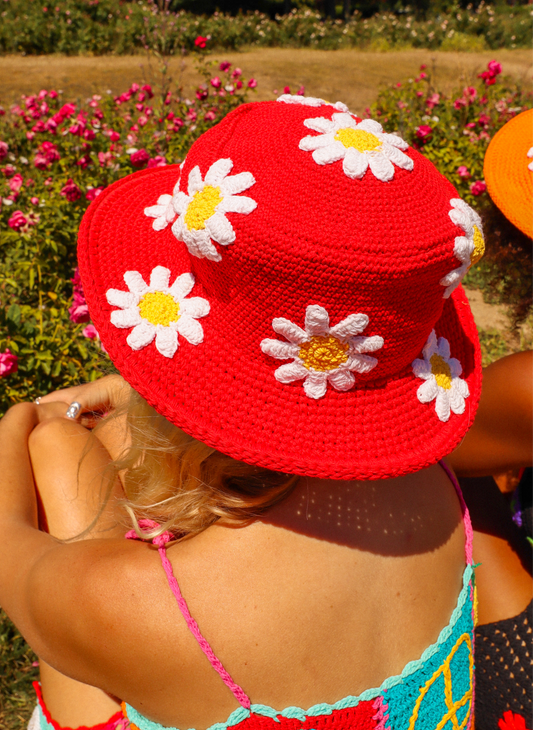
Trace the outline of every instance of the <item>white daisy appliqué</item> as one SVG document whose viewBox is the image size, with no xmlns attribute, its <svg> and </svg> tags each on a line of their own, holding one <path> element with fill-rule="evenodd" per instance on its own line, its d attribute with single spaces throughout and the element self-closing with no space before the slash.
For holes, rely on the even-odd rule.
<svg viewBox="0 0 533 730">
<path fill-rule="evenodd" d="M 382 127 L 378 122 L 368 119 L 358 122 L 350 113 L 334 113 L 331 120 L 322 117 L 310 118 L 304 121 L 305 126 L 321 134 L 303 137 L 299 144 L 300 149 L 312 152 L 313 159 L 317 164 L 324 165 L 343 160 L 343 171 L 351 179 L 361 179 L 369 167 L 374 176 L 382 182 L 393 180 L 395 172 L 394 164 L 410 172 L 414 165 L 413 160 L 401 151 L 408 148 L 408 144 L 397 135 L 384 133 Z"/>
<path fill-rule="evenodd" d="M 276 99 L 275 101 L 290 104 L 295 104 L 313 107 L 319 107 L 325 105 L 330 105 L 342 112 L 349 112 L 347 105 L 339 101 L 331 104 L 321 98 L 309 97 L 299 95 L 283 94 Z"/>
<path fill-rule="evenodd" d="M 148 286 L 138 271 L 129 271 L 124 274 L 124 280 L 130 291 L 111 289 L 106 292 L 108 303 L 121 309 L 111 312 L 111 323 L 118 328 L 133 328 L 126 341 L 133 350 L 140 350 L 152 342 L 155 336 L 155 344 L 159 354 L 172 359 L 178 348 L 178 334 L 185 338 L 190 344 L 197 345 L 203 341 L 203 329 L 197 319 L 206 316 L 210 310 L 210 304 L 206 299 L 199 297 L 187 298 L 195 283 L 194 276 L 190 273 L 180 274 L 169 287 L 170 270 L 162 266 L 157 266 L 152 271 Z"/>
<path fill-rule="evenodd" d="M 207 258 L 214 261 L 221 261 L 221 256 L 214 245 L 213 241 L 225 246 L 235 241 L 235 232 L 225 213 L 234 213 L 249 214 L 257 207 L 256 201 L 249 197 L 237 195 L 255 184 L 255 179 L 250 172 L 242 172 L 236 175 L 228 176 L 234 165 L 231 159 L 220 159 L 211 165 L 203 181 L 199 166 L 195 166 L 189 173 L 188 184 L 188 194 L 178 191 L 173 195 L 173 207 L 179 217 L 172 226 L 172 231 L 176 238 L 186 244 L 191 254 L 200 258 Z"/>
<path fill-rule="evenodd" d="M 465 400 L 469 395 L 469 390 L 467 382 L 459 377 L 463 368 L 457 359 L 450 357 L 450 344 L 444 337 L 437 338 L 434 329 L 430 335 L 422 353 L 424 359 L 415 359 L 412 364 L 413 372 L 417 377 L 424 380 L 417 391 L 418 400 L 422 403 L 429 403 L 434 400 L 436 413 L 439 419 L 444 422 L 449 420 L 450 412 L 460 415 L 465 411 Z"/>
<path fill-rule="evenodd" d="M 470 267 L 481 259 L 485 251 L 485 246 L 480 216 L 468 205 L 462 199 L 451 199 L 449 204 L 453 207 L 449 212 L 449 216 L 454 223 L 463 229 L 465 235 L 455 237 L 454 254 L 461 264 L 440 280 L 440 284 L 446 287 L 443 297 L 448 298 L 454 290 L 461 282 Z"/>
<path fill-rule="evenodd" d="M 328 381 L 337 391 L 347 391 L 354 385 L 355 379 L 352 372 L 367 373 L 377 365 L 378 359 L 362 353 L 373 352 L 383 347 L 384 341 L 380 336 L 357 336 L 368 326 L 369 318 L 364 313 L 352 314 L 333 327 L 329 327 L 329 314 L 322 306 L 311 305 L 306 308 L 305 331 L 289 320 L 282 318 L 274 318 L 272 325 L 274 331 L 284 336 L 288 342 L 265 338 L 261 343 L 261 348 L 264 353 L 278 359 L 292 359 L 293 362 L 282 365 L 273 374 L 280 383 L 286 384 L 303 379 L 304 391 L 309 398 L 318 399 L 325 395 Z"/>
<path fill-rule="evenodd" d="M 173 196 L 179 192 L 180 176 L 174 187 L 172 195 L 168 194 L 164 194 L 159 197 L 156 205 L 151 206 L 144 208 L 144 214 L 149 217 L 154 218 L 152 226 L 155 231 L 160 231 L 165 229 L 169 224 L 173 222 L 176 216 L 176 212 L 173 205 Z M 185 161 L 185 159 L 180 166 L 180 175 Z"/>
</svg>

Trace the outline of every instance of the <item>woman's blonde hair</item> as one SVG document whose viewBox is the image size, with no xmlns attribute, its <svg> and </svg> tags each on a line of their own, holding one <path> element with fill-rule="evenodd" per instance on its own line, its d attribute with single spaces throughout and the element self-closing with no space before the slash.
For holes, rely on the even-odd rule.
<svg viewBox="0 0 533 730">
<path fill-rule="evenodd" d="M 227 456 L 186 434 L 155 411 L 133 388 L 126 406 L 115 413 L 116 417 L 125 416 L 127 427 L 127 445 L 123 453 L 112 464 L 113 479 L 119 474 L 123 484 L 125 496 L 122 504 L 131 517 L 135 531 L 140 535 L 139 520 L 150 519 L 158 523 L 160 528 L 143 534 L 150 538 L 168 529 L 178 539 L 196 535 L 219 520 L 225 524 L 240 525 L 247 523 L 290 493 L 298 480 L 297 476 L 277 472 L 244 463 Z"/>
</svg>

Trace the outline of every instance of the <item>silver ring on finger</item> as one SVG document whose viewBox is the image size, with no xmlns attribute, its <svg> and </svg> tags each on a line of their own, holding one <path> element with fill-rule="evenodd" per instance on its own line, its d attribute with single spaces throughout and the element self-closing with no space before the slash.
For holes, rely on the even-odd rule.
<svg viewBox="0 0 533 730">
<path fill-rule="evenodd" d="M 34 400 L 34 402 L 36 405 L 40 405 L 42 398 L 43 397 L 39 396 Z"/>
<path fill-rule="evenodd" d="M 75 420 L 81 412 L 82 407 L 80 403 L 74 400 L 69 406 L 66 413 L 66 417 Z"/>
</svg>

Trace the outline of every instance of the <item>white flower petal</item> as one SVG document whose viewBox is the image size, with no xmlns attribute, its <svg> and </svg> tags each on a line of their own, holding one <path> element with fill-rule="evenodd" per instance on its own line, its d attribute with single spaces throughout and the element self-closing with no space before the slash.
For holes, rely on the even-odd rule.
<svg viewBox="0 0 533 730">
<path fill-rule="evenodd" d="M 113 325 L 119 328 L 129 328 L 138 325 L 143 321 L 137 307 L 136 306 L 129 309 L 111 311 L 110 320 Z"/>
<path fill-rule="evenodd" d="M 355 313 L 350 315 L 329 330 L 330 332 L 336 336 L 344 338 L 351 337 L 358 334 L 364 330 L 368 324 L 369 320 L 367 315 L 359 313 Z"/>
<path fill-rule="evenodd" d="M 309 337 L 305 331 L 291 321 L 284 318 L 275 318 L 272 323 L 272 327 L 275 332 L 283 336 L 292 343 L 300 345 L 309 340 Z"/>
<path fill-rule="evenodd" d="M 323 372 L 310 372 L 304 381 L 303 387 L 307 396 L 314 399 L 322 398 L 325 394 L 327 389 L 327 373 Z"/>
<path fill-rule="evenodd" d="M 422 403 L 429 403 L 437 397 L 439 390 L 434 376 L 432 376 L 419 386 L 417 393 L 418 400 Z"/>
<path fill-rule="evenodd" d="M 257 206 L 257 202 L 251 198 L 244 196 L 227 196 L 217 207 L 217 212 L 227 213 L 228 212 L 247 214 L 251 213 Z"/>
<path fill-rule="evenodd" d="M 123 276 L 124 280 L 130 291 L 136 294 L 142 295 L 148 290 L 148 286 L 145 282 L 140 273 L 136 271 L 126 271 Z"/>
<path fill-rule="evenodd" d="M 278 359 L 287 359 L 298 356 L 299 346 L 292 343 L 282 342 L 278 340 L 270 339 L 263 339 L 260 345 L 262 351 L 266 354 Z"/>
<path fill-rule="evenodd" d="M 450 401 L 448 391 L 439 388 L 439 391 L 436 398 L 435 410 L 439 419 L 444 422 L 448 422 L 450 415 Z"/>
<path fill-rule="evenodd" d="M 344 392 L 352 388 L 355 382 L 355 378 L 349 370 L 344 369 L 340 369 L 330 373 L 328 377 L 328 382 L 332 384 L 335 389 L 339 391 Z"/>
<path fill-rule="evenodd" d="M 463 398 L 467 398 L 470 394 L 468 385 L 466 381 L 460 378 L 456 378 L 453 382 L 453 387 L 460 393 Z"/>
<path fill-rule="evenodd" d="M 219 186 L 233 168 L 233 161 L 228 158 L 220 159 L 213 163 L 205 176 L 204 184 L 215 187 Z"/>
<path fill-rule="evenodd" d="M 243 172 L 236 175 L 228 177 L 220 183 L 220 188 L 223 196 L 231 195 L 235 195 L 244 191 L 254 185 L 256 181 L 253 175 L 249 172 Z"/>
<path fill-rule="evenodd" d="M 369 165 L 372 172 L 376 178 L 383 182 L 387 182 L 394 178 L 394 169 L 393 165 L 390 161 L 384 154 L 378 152 L 368 156 Z"/>
<path fill-rule="evenodd" d="M 109 304 L 113 306 L 121 307 L 122 309 L 126 309 L 136 305 L 139 299 L 138 295 L 120 290 L 115 289 L 111 289 L 106 292 L 106 297 Z"/>
<path fill-rule="evenodd" d="M 357 125 L 357 129 L 361 129 L 361 130 L 369 132 L 375 135 L 379 135 L 383 133 L 383 129 L 381 124 L 374 120 L 370 119 L 365 119 Z"/>
<path fill-rule="evenodd" d="M 277 368 L 274 374 L 279 383 L 287 384 L 308 377 L 309 372 L 302 364 L 297 361 L 284 364 Z"/>
<path fill-rule="evenodd" d="M 350 128 L 355 129 L 360 126 L 350 113 L 340 112 L 342 113 L 333 113 L 332 117 L 337 129 L 341 129 Z"/>
<path fill-rule="evenodd" d="M 205 223 L 205 227 L 212 239 L 222 245 L 227 245 L 235 241 L 236 235 L 232 226 L 224 214 L 216 212 Z"/>
<path fill-rule="evenodd" d="M 411 171 L 414 167 L 414 161 L 408 156 L 395 147 L 386 145 L 388 146 L 383 145 L 383 150 L 387 155 L 390 160 L 399 167 L 406 170 Z"/>
<path fill-rule="evenodd" d="M 336 126 L 334 122 L 323 117 L 317 117 L 315 118 L 307 119 L 303 122 L 306 127 L 314 131 L 324 134 L 330 133 L 334 130 Z"/>
<path fill-rule="evenodd" d="M 169 222 L 166 218 L 164 214 L 163 214 L 159 217 L 158 217 L 153 221 L 152 226 L 153 230 L 158 231 L 164 230 L 167 226 Z"/>
<path fill-rule="evenodd" d="M 465 400 L 461 393 L 459 388 L 455 387 L 454 388 L 455 384 L 453 384 L 449 392 L 449 402 L 451 410 L 454 414 L 461 415 L 465 410 Z"/>
<path fill-rule="evenodd" d="M 382 136 L 383 141 L 388 143 L 394 147 L 403 150 L 407 149 L 409 146 L 407 142 L 406 142 L 400 137 L 397 134 L 383 133 Z"/>
<path fill-rule="evenodd" d="M 206 316 L 210 310 L 210 303 L 205 299 L 201 297 L 193 297 L 184 300 L 180 304 L 180 316 L 186 316 L 194 318 L 200 318 Z"/>
<path fill-rule="evenodd" d="M 365 174 L 368 168 L 369 163 L 369 159 L 367 155 L 363 154 L 354 148 L 348 148 L 343 163 L 343 170 L 347 177 L 354 179 L 361 179 Z"/>
<path fill-rule="evenodd" d="M 128 336 L 126 342 L 134 350 L 140 350 L 152 342 L 156 333 L 156 327 L 144 319 L 140 324 L 136 326 Z"/>
<path fill-rule="evenodd" d="M 362 374 L 370 372 L 378 363 L 377 358 L 362 354 L 350 354 L 348 362 L 346 364 L 349 370 L 358 372 Z"/>
<path fill-rule="evenodd" d="M 190 344 L 197 345 L 203 341 L 204 336 L 201 324 L 191 317 L 185 315 L 180 317 L 177 323 L 177 330 Z"/>
<path fill-rule="evenodd" d="M 449 341 L 443 337 L 439 337 L 437 347 L 437 354 L 447 361 L 450 357 L 450 348 Z"/>
<path fill-rule="evenodd" d="M 346 149 L 342 143 L 336 141 L 326 147 L 316 149 L 312 154 L 313 159 L 317 164 L 324 165 L 332 163 L 344 158 L 346 151 Z"/>
<path fill-rule="evenodd" d="M 187 272 L 178 276 L 170 288 L 169 293 L 181 304 L 182 300 L 190 293 L 194 286 L 195 279 L 192 273 Z"/>
<path fill-rule="evenodd" d="M 322 336 L 328 334 L 329 330 L 329 316 L 327 311 L 322 307 L 318 305 L 309 305 L 306 310 L 305 321 L 305 329 L 308 335 L 313 336 Z"/>
<path fill-rule="evenodd" d="M 183 192 L 179 191 L 173 195 L 172 203 L 173 207 L 176 213 L 180 215 L 186 212 L 188 206 L 191 201 L 191 197 L 190 197 Z"/>
<path fill-rule="evenodd" d="M 150 288 L 159 291 L 164 291 L 165 293 L 168 288 L 170 276 L 170 271 L 168 268 L 161 266 L 156 266 L 152 271 L 150 279 Z"/>
<path fill-rule="evenodd" d="M 172 358 L 178 349 L 178 336 L 176 331 L 173 328 L 157 325 L 156 330 L 156 338 L 155 345 L 159 353 L 168 358 Z"/>
<path fill-rule="evenodd" d="M 144 213 L 146 216 L 156 218 L 162 215 L 166 209 L 166 205 L 155 205 L 144 208 Z M 160 197 L 166 197 L 165 195 Z"/>
<path fill-rule="evenodd" d="M 204 185 L 201 174 L 199 166 L 195 166 L 189 173 L 188 184 L 188 194 L 191 198 L 197 190 L 198 191 L 203 189 Z"/>
<path fill-rule="evenodd" d="M 304 151 L 311 151 L 334 144 L 336 141 L 333 133 L 326 134 L 315 136 L 307 136 L 301 139 L 299 143 L 299 148 Z"/>
<path fill-rule="evenodd" d="M 177 239 L 182 241 L 186 244 L 188 249 L 191 254 L 199 258 L 207 258 L 216 261 L 221 261 L 221 256 L 213 244 L 212 244 L 210 235 L 207 229 L 194 230 L 190 230 L 184 225 L 180 223 L 181 217 L 173 225 L 172 230 Z M 180 236 L 176 233 L 180 229 Z"/>
<path fill-rule="evenodd" d="M 419 359 L 415 359 L 412 364 L 413 373 L 419 378 L 426 380 L 432 377 L 431 367 L 426 360 Z"/>
<path fill-rule="evenodd" d="M 369 337 L 353 337 L 350 341 L 352 353 L 361 353 L 377 351 L 383 347 L 384 341 L 382 337 L 376 335 Z"/>
</svg>

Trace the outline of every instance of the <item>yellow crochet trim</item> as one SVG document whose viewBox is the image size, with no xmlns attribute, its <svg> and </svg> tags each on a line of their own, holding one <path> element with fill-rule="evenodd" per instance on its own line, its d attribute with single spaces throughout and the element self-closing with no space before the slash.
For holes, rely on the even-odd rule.
<svg viewBox="0 0 533 730">
<path fill-rule="evenodd" d="M 447 658 L 441 666 L 426 683 L 422 689 L 416 703 L 409 723 L 408 730 L 415 730 L 416 723 L 421 705 L 427 693 L 436 680 L 443 674 L 445 687 L 445 701 L 447 709 L 446 713 L 435 727 L 435 730 L 440 730 L 451 720 L 453 730 L 462 730 L 466 727 L 471 713 L 473 674 L 474 667 L 472 645 L 470 635 L 464 632 L 459 638 Z M 454 702 L 452 692 L 452 679 L 450 665 L 452 659 L 456 652 L 463 643 L 467 644 L 469 651 L 469 671 L 470 687 L 460 699 Z M 469 702 L 471 704 L 468 712 L 461 724 L 459 724 L 457 717 L 458 710 Z"/>
<path fill-rule="evenodd" d="M 223 198 L 221 194 L 220 187 L 214 187 L 206 184 L 201 191 L 197 191 L 188 205 L 184 217 L 185 224 L 189 230 L 203 230 L 205 227 L 205 222 L 212 217 L 216 210 L 216 207 L 222 202 Z"/>
<path fill-rule="evenodd" d="M 435 353 L 430 357 L 431 371 L 435 378 L 437 385 L 447 390 L 451 389 L 452 385 L 451 369 L 443 357 Z"/>
<path fill-rule="evenodd" d="M 335 139 L 343 144 L 347 148 L 354 148 L 360 152 L 371 151 L 376 149 L 382 145 L 382 144 L 378 137 L 371 133 L 363 130 L 358 130 L 350 128 L 344 128 L 337 131 L 335 135 Z"/>
<path fill-rule="evenodd" d="M 141 298 L 138 306 L 141 317 L 149 322 L 153 325 L 160 325 L 167 326 L 172 322 L 176 322 L 179 318 L 179 305 L 172 295 L 161 292 L 149 292 Z"/>
<path fill-rule="evenodd" d="M 341 343 L 338 339 L 331 335 L 329 336 L 315 336 L 301 346 L 299 356 L 306 368 L 322 372 L 335 369 L 348 360 L 349 343 Z"/>
<path fill-rule="evenodd" d="M 471 260 L 471 266 L 477 263 L 483 256 L 485 252 L 485 244 L 483 236 L 479 228 L 474 224 L 473 229 L 473 237 L 474 249 L 472 253 Z"/>
</svg>

